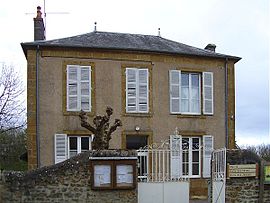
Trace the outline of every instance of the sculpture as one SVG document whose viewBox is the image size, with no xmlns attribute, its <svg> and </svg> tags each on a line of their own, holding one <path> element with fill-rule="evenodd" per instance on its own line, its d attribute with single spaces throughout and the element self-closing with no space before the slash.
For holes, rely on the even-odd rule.
<svg viewBox="0 0 270 203">
<path fill-rule="evenodd" d="M 117 119 L 116 118 L 114 123 L 111 127 L 109 122 L 110 118 L 110 117 L 113 113 L 113 109 L 111 107 L 107 107 L 106 110 L 106 115 L 102 116 L 98 115 L 94 117 L 93 121 L 94 127 L 90 124 L 87 120 L 86 112 L 82 111 L 81 112 L 79 116 L 81 122 L 81 126 L 87 129 L 94 134 L 94 138 L 92 144 L 92 149 L 98 150 L 102 150 L 110 148 L 109 147 L 109 142 L 111 139 L 111 134 L 118 128 L 116 127 L 122 126 L 122 124 L 121 120 Z"/>
</svg>

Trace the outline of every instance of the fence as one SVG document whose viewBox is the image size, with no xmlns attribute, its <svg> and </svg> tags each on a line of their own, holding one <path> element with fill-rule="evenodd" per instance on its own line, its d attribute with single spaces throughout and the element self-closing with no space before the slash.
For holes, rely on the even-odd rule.
<svg viewBox="0 0 270 203">
<path fill-rule="evenodd" d="M 171 148 L 168 145 L 164 144 L 156 148 L 152 146 L 150 147 L 148 146 L 144 148 L 138 150 L 138 178 L 139 182 L 167 182 L 188 181 L 188 176 L 184 172 L 188 170 L 188 158 L 186 155 L 186 150 L 183 150 Z"/>
</svg>

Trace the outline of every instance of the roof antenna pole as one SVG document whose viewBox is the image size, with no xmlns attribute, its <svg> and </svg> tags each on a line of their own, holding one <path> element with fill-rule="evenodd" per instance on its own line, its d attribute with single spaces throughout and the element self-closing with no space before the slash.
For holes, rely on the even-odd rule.
<svg viewBox="0 0 270 203">
<path fill-rule="evenodd" d="M 44 36 L 46 36 L 46 15 L 45 4 L 45 0 L 43 1 L 44 5 L 43 7 L 44 9 L 44 22 L 45 26 L 43 27 L 45 27 L 44 32 Z"/>
<path fill-rule="evenodd" d="M 158 37 L 161 37 L 160 28 L 158 28 Z"/>
<path fill-rule="evenodd" d="M 95 24 L 94 28 L 94 32 L 98 31 L 97 30 L 97 22 L 94 22 L 94 26 Z"/>
</svg>

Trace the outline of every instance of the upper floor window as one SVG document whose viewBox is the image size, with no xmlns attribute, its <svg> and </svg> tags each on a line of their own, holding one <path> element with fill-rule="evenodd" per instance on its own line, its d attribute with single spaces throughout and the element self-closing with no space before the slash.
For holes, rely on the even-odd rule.
<svg viewBox="0 0 270 203">
<path fill-rule="evenodd" d="M 149 111 L 149 73 L 147 68 L 126 68 L 125 75 L 126 73 L 126 112 L 129 113 L 148 113 Z"/>
<path fill-rule="evenodd" d="M 67 65 L 67 111 L 80 111 L 82 110 L 87 112 L 91 112 L 91 66 L 68 65 Z"/>
<path fill-rule="evenodd" d="M 203 110 L 203 114 L 210 115 L 214 114 L 213 113 L 213 73 L 209 72 L 198 73 L 192 72 L 185 72 L 178 70 L 171 70 L 170 73 L 170 112 L 176 114 L 181 114 L 200 115 Z M 203 109 L 200 107 L 203 106 Z"/>
</svg>

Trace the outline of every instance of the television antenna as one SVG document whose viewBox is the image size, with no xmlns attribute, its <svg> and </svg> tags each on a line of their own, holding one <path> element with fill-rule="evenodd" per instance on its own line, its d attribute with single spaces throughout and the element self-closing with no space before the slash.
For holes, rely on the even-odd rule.
<svg viewBox="0 0 270 203">
<path fill-rule="evenodd" d="M 69 14 L 71 13 L 67 12 L 49 12 L 47 13 L 46 10 L 46 2 L 47 1 L 43 0 L 43 5 L 44 19 L 44 25 L 45 29 L 44 33 L 46 37 L 46 30 L 47 24 L 46 20 L 47 14 Z M 33 15 L 36 13 L 25 13 L 25 15 Z"/>
</svg>

